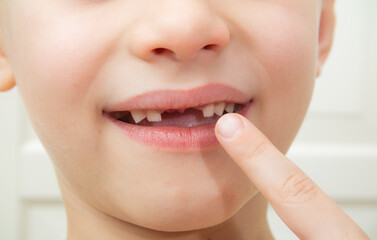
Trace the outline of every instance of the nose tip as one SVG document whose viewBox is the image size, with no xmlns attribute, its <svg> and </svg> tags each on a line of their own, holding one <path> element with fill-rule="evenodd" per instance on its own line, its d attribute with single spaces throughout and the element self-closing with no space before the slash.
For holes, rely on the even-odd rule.
<svg viewBox="0 0 377 240">
<path fill-rule="evenodd" d="M 143 22 L 139 25 L 135 25 L 131 38 L 131 45 L 130 43 L 131 52 L 141 59 L 148 61 L 155 59 L 168 58 L 177 61 L 188 61 L 200 56 L 209 56 L 218 54 L 228 45 L 230 38 L 230 33 L 226 24 L 217 16 L 205 11 L 186 11 L 178 16 L 176 11 L 174 15 L 165 14 L 160 18 Z"/>
</svg>

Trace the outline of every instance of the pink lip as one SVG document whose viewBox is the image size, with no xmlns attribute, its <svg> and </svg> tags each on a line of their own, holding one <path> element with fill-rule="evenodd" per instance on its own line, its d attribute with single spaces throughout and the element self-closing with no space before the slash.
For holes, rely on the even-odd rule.
<svg viewBox="0 0 377 240">
<path fill-rule="evenodd" d="M 200 87 L 188 90 L 159 90 L 150 92 L 136 96 L 126 101 L 114 105 L 103 111 L 105 112 L 124 111 L 128 111 L 140 109 L 146 110 L 149 109 L 159 110 L 192 108 L 217 102 L 230 102 L 242 104 L 246 104 L 251 99 L 245 93 L 235 88 L 222 84 L 215 83 L 217 84 L 210 84 Z"/>
<path fill-rule="evenodd" d="M 155 148 L 156 150 L 171 151 L 195 151 L 207 148 L 217 147 L 219 143 L 215 135 L 215 123 L 188 128 L 171 126 L 149 126 L 147 127 L 135 125 L 119 121 L 111 117 L 109 113 L 113 111 L 128 111 L 136 109 L 178 109 L 194 107 L 216 102 L 232 102 L 246 105 L 245 107 L 236 113 L 246 116 L 249 109 L 252 104 L 252 100 L 244 93 L 234 88 L 221 84 L 211 84 L 203 87 L 187 90 L 182 90 L 178 91 L 168 90 L 156 91 L 137 96 L 125 102 L 116 105 L 110 108 L 111 110 L 104 110 L 104 116 L 117 126 L 125 135 L 134 140 L 148 146 Z"/>
</svg>

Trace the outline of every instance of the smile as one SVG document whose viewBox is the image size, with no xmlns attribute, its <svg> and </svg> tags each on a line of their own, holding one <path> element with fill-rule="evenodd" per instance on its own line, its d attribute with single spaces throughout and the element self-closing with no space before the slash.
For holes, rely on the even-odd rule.
<svg viewBox="0 0 377 240">
<path fill-rule="evenodd" d="M 222 103 L 210 104 L 204 106 L 192 108 L 185 109 L 181 109 L 157 110 L 141 110 L 127 111 L 111 112 L 110 116 L 115 119 L 127 123 L 142 126 L 165 126 L 188 127 L 193 127 L 208 124 L 214 123 L 223 115 L 227 113 L 233 113 L 243 109 L 244 105 L 232 103 L 220 102 Z"/>
<path fill-rule="evenodd" d="M 232 87 L 221 84 L 210 84 L 191 90 L 168 90 L 156 91 L 141 95 L 115 105 L 103 111 L 105 117 L 130 138 L 144 145 L 150 146 L 158 150 L 175 151 L 190 151 L 203 150 L 204 148 L 217 147 L 219 143 L 216 138 L 214 130 L 217 120 L 223 115 L 229 113 L 237 113 L 246 116 L 253 100 L 242 92 Z"/>
</svg>

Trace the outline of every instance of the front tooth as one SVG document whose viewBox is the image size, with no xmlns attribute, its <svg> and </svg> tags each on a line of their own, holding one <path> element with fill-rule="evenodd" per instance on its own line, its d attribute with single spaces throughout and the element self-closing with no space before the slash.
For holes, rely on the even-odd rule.
<svg viewBox="0 0 377 240">
<path fill-rule="evenodd" d="M 227 103 L 225 109 L 228 113 L 232 113 L 234 110 L 234 103 Z"/>
<path fill-rule="evenodd" d="M 131 111 L 131 114 L 135 122 L 135 123 L 139 123 L 141 121 L 145 118 L 146 118 L 147 115 L 146 115 L 145 111 L 139 110 L 133 110 L 135 111 Z"/>
<path fill-rule="evenodd" d="M 148 121 L 153 122 L 160 122 L 162 120 L 161 115 L 161 113 L 164 111 L 154 110 L 147 110 L 146 116 L 147 116 Z"/>
<path fill-rule="evenodd" d="M 223 114 L 226 103 L 224 102 L 220 102 L 222 103 L 217 103 L 214 108 L 214 112 L 219 116 L 222 116 Z"/>
<path fill-rule="evenodd" d="M 206 106 L 205 105 L 202 109 L 204 118 L 205 117 L 212 117 L 214 114 L 214 104 L 210 104 Z"/>
</svg>

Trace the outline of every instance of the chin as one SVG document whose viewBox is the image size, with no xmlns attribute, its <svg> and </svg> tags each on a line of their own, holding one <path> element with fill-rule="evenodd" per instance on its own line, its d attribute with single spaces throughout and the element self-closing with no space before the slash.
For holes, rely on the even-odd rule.
<svg viewBox="0 0 377 240">
<path fill-rule="evenodd" d="M 127 215 L 136 216 L 130 222 L 136 225 L 153 230 L 167 232 L 177 232 L 190 231 L 208 228 L 221 224 L 231 218 L 255 195 L 251 192 L 239 191 L 238 192 L 232 191 L 220 191 L 212 194 L 189 191 L 180 191 L 170 196 L 160 197 L 150 201 L 145 200 L 145 204 L 130 208 L 136 213 Z"/>
</svg>

